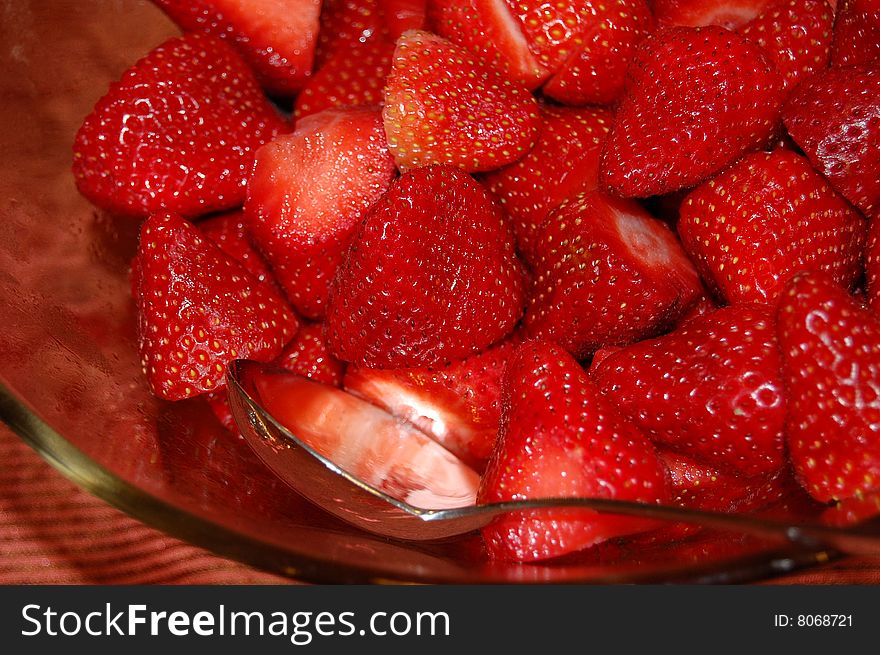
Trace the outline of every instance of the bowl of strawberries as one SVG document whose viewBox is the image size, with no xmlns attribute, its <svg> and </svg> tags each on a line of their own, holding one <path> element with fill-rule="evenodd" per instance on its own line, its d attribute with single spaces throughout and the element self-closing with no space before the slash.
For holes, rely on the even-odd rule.
<svg viewBox="0 0 880 655">
<path fill-rule="evenodd" d="M 868 527 L 880 508 L 880 254 L 880 15 L 870 0 L 636 0 L 484 3 L 473 0 L 153 0 L 79 4 L 63 17 L 37 1 L 10 11 L 5 68 L 4 164 L 0 292 L 6 313 L 0 344 L 1 417 L 68 475 L 98 495 L 171 534 L 265 568 L 314 581 L 519 582 L 740 581 L 827 560 L 844 541 L 791 541 L 754 530 L 721 530 L 711 517 L 739 516 L 795 534 L 807 525 L 880 550 Z M 258 410 L 332 465 L 424 510 L 507 504 L 511 510 L 464 534 L 420 541 L 384 537 L 298 495 L 242 436 L 244 416 L 230 407 L 228 371 L 243 361 L 260 366 Z M 605 509 L 526 504 L 549 499 L 594 499 Z M 46 42 L 64 50 L 64 61 L 44 56 Z"/>
</svg>

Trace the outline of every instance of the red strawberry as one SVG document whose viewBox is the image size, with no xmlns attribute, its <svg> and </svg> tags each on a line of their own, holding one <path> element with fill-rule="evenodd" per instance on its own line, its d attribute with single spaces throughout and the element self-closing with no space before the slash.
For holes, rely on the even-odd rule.
<svg viewBox="0 0 880 655">
<path fill-rule="evenodd" d="M 852 286 L 861 273 L 861 257 L 865 239 L 865 227 L 863 218 L 813 170 L 806 159 L 790 151 L 778 150 L 772 153 L 759 152 L 749 155 L 720 175 L 699 187 L 687 197 L 680 210 L 679 232 L 686 250 L 691 254 L 707 283 L 728 302 L 773 302 L 792 275 L 802 270 L 827 270 L 844 286 Z"/>
<path fill-rule="evenodd" d="M 711 176 L 745 153 L 766 143 L 778 125 L 782 98 L 782 79 L 761 48 L 722 28 L 712 26 L 700 28 L 667 28 L 659 31 L 641 43 L 628 71 L 627 87 L 605 145 L 600 170 L 600 180 L 616 193 L 628 197 L 658 195 L 691 186 Z"/>
<path fill-rule="evenodd" d="M 467 50 L 433 34 L 413 30 L 404 34 L 398 41 L 393 64 L 385 90 L 384 123 L 390 149 L 399 167 L 406 169 L 438 163 L 454 164 L 468 171 L 482 171 L 498 168 L 521 158 L 534 144 L 540 124 L 537 103 L 525 87 L 501 77 L 498 73 L 476 60 Z"/>
<path fill-rule="evenodd" d="M 488 65 L 501 73 L 504 77 L 517 82 L 529 89 L 535 89 L 554 72 L 542 66 L 532 53 L 518 22 L 511 13 L 511 9 L 504 0 L 432 0 L 428 4 L 428 20 L 434 31 L 441 36 L 467 49 Z"/>
<path fill-rule="evenodd" d="M 787 425 L 789 453 L 797 475 L 807 491 L 816 499 L 823 502 L 857 496 L 880 489 L 880 318 L 862 307 L 844 290 L 823 274 L 810 273 L 797 276 L 782 297 L 778 308 L 779 339 L 790 403 Z"/>
<path fill-rule="evenodd" d="M 609 355 L 591 369 L 592 378 L 610 401 L 653 440 L 695 459 L 750 476 L 777 471 L 784 463 L 783 425 L 785 418 L 785 398 L 780 377 L 774 318 L 770 307 L 755 304 L 727 307 L 694 319 L 668 335 L 631 345 Z"/>
<path fill-rule="evenodd" d="M 386 147 L 379 113 L 371 109 L 325 110 L 300 120 L 294 133 L 280 137 L 258 151 L 253 174 L 248 184 L 245 215 L 252 238 L 269 262 L 278 280 L 297 309 L 308 318 L 318 318 L 324 314 L 330 280 L 343 258 L 349 242 L 366 211 L 388 187 L 395 173 L 394 165 Z"/>
<path fill-rule="evenodd" d="M 143 223 L 134 276 L 135 299 L 138 312 L 138 343 L 144 369 L 154 393 L 165 399 L 178 400 L 214 390 L 224 385 L 225 365 L 236 357 L 268 362 L 276 357 L 298 328 L 296 317 L 273 286 L 258 281 L 240 264 L 207 239 L 191 224 L 175 214 L 156 214 Z"/>
<path fill-rule="evenodd" d="M 536 282 L 524 319 L 525 332 L 530 336 L 558 343 L 578 358 L 585 358 L 602 346 L 628 343 L 654 335 L 668 328 L 700 297 L 702 290 L 698 275 L 668 225 L 648 214 L 634 201 L 613 198 L 595 191 L 577 196 L 551 213 L 538 234 L 534 267 Z"/>
<path fill-rule="evenodd" d="M 702 510 L 729 513 L 734 511 L 738 501 L 747 496 L 753 487 L 753 480 L 749 478 L 704 464 L 674 451 L 662 449 L 658 449 L 658 454 L 669 470 L 673 503 L 685 507 Z"/>
<path fill-rule="evenodd" d="M 795 479 L 792 471 L 787 466 L 772 474 L 753 477 L 745 477 L 726 470 L 717 469 L 672 451 L 659 449 L 658 453 L 667 466 L 670 476 L 672 495 L 674 504 L 705 511 L 745 514 L 757 514 L 770 518 L 775 516 L 783 520 L 796 516 L 804 517 L 816 512 L 815 502 L 807 496 Z"/>
<path fill-rule="evenodd" d="M 830 54 L 834 13 L 826 0 L 780 0 L 768 7 L 758 16 L 740 29 L 739 33 L 764 48 L 777 68 L 784 78 L 784 84 L 787 89 L 793 88 L 798 82 L 827 67 Z"/>
<path fill-rule="evenodd" d="M 654 20 L 645 0 L 614 0 L 598 2 L 588 0 L 579 3 L 586 12 L 583 27 L 572 40 L 576 46 L 543 88 L 544 94 L 563 103 L 576 105 L 591 104 L 609 104 L 616 100 L 623 92 L 628 63 L 635 51 L 636 47 L 654 28 Z M 547 34 L 552 36 L 558 25 L 546 25 Z M 554 5 L 547 3 L 540 3 L 542 11 Z"/>
<path fill-rule="evenodd" d="M 255 150 L 283 129 L 284 123 L 263 95 L 247 67 L 231 47 L 215 38 L 194 34 L 168 40 L 132 66 L 96 105 L 80 128 L 75 138 L 73 171 L 79 191 L 98 207 L 120 214 L 144 217 L 155 211 L 174 211 L 190 216 L 235 207 L 243 201 L 246 178 L 252 166 Z"/>
<path fill-rule="evenodd" d="M 784 109 L 784 121 L 789 133 L 810 159 L 813 166 L 829 180 L 834 188 L 870 217 L 880 209 L 880 67 L 854 67 L 833 68 L 815 76 L 796 90 Z"/>
<path fill-rule="evenodd" d="M 401 176 L 373 207 L 358 230 L 347 259 L 333 282 L 328 309 L 328 341 L 334 354 L 341 359 L 375 368 L 390 368 L 431 366 L 470 355 L 501 339 L 512 330 L 520 316 L 524 301 L 524 283 L 521 264 L 515 257 L 512 233 L 498 206 L 480 184 L 454 166 L 437 166 L 416 169 Z"/>
<path fill-rule="evenodd" d="M 880 62 L 880 0 L 841 0 L 838 16 L 835 24 L 831 58 L 833 66 L 861 65 Z"/>
<path fill-rule="evenodd" d="M 218 246 L 227 254 L 239 262 L 255 277 L 262 281 L 266 281 L 275 284 L 272 274 L 264 258 L 252 245 L 246 227 L 243 214 L 240 210 L 236 210 L 209 218 L 198 222 L 197 226 L 201 232 Z"/>
<path fill-rule="evenodd" d="M 270 93 L 286 96 L 291 95 L 299 89 L 311 72 L 319 26 L 320 0 L 152 0 L 160 7 L 185 31 L 202 32 L 225 39 L 234 45 L 251 67 L 255 70 L 260 81 Z"/>
<path fill-rule="evenodd" d="M 479 504 L 526 499 L 570 497 L 594 497 L 652 503 L 668 501 L 666 471 L 649 441 L 631 424 L 625 421 L 608 401 L 603 398 L 576 361 L 559 347 L 539 342 L 527 342 L 518 349 L 504 373 L 502 426 L 490 464 L 482 479 L 477 500 Z M 653 527 L 641 519 L 574 510 L 540 510 L 509 514 L 496 520 L 482 531 L 488 552 L 493 559 L 528 561 L 547 559 L 582 549 L 612 538 Z"/>
<path fill-rule="evenodd" d="M 427 509 L 437 509 L 473 505 L 479 481 L 477 474 L 423 433 L 370 404 L 338 389 L 317 383 L 285 371 L 261 371 L 253 377 L 261 405 L 275 418 L 311 447 L 345 471 L 396 498 Z"/>
<path fill-rule="evenodd" d="M 387 40 L 383 18 L 379 5 L 379 0 L 323 0 L 320 16 L 320 29 L 315 52 L 315 68 L 319 70 L 335 55 L 346 52 L 358 43 L 363 44 L 374 39 Z"/>
<path fill-rule="evenodd" d="M 277 367 L 303 376 L 329 386 L 341 387 L 346 365 L 333 357 L 327 348 L 323 336 L 323 325 L 316 323 L 305 323 L 300 327 L 295 336 L 273 362 Z M 220 422 L 231 432 L 238 434 L 238 428 L 228 401 L 227 391 L 224 389 L 218 392 L 205 395 L 211 409 Z"/>
<path fill-rule="evenodd" d="M 426 21 L 427 0 L 378 0 L 385 27 L 390 38 L 395 40 L 406 31 L 413 29 L 424 29 Z"/>
<path fill-rule="evenodd" d="M 540 108 L 543 119 L 538 141 L 529 153 L 518 161 L 498 171 L 486 175 L 484 179 L 491 191 L 498 196 L 512 220 L 518 248 L 529 262 L 534 258 L 536 234 L 548 213 L 579 192 L 594 190 L 598 184 L 598 165 L 602 142 L 608 130 L 613 116 L 610 111 L 598 108 L 568 108 L 545 105 Z"/>
<path fill-rule="evenodd" d="M 350 367 L 346 374 L 344 386 L 350 392 L 415 425 L 463 461 L 478 470 L 483 468 L 491 453 L 499 429 L 501 409 L 501 378 L 506 364 L 516 346 L 514 341 L 506 340 L 485 351 L 437 368 L 417 368 L 385 370 Z"/>
<path fill-rule="evenodd" d="M 385 79 L 391 66 L 394 44 L 379 38 L 352 45 L 349 49 L 337 51 L 312 78 L 297 97 L 294 109 L 297 119 L 328 109 L 359 106 L 376 106 L 382 103 Z"/>
<path fill-rule="evenodd" d="M 304 323 L 294 338 L 288 344 L 274 363 L 278 367 L 298 374 L 329 386 L 341 387 L 345 371 L 345 364 L 336 359 L 329 350 L 323 335 L 324 327 L 319 323 Z"/>
<path fill-rule="evenodd" d="M 865 274 L 868 306 L 878 315 L 880 315 L 880 219 L 875 218 L 870 224 L 868 232 L 865 262 Z"/>
<path fill-rule="evenodd" d="M 653 11 L 659 25 L 696 27 L 713 25 L 735 30 L 745 25 L 779 0 L 652 0 Z"/>
</svg>

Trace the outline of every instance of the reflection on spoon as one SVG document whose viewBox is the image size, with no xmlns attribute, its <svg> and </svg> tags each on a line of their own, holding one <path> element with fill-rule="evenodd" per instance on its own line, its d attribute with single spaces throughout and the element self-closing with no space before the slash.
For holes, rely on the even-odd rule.
<svg viewBox="0 0 880 655">
<path fill-rule="evenodd" d="M 340 391 L 325 396 L 328 388 L 291 374 L 251 361 L 237 360 L 230 364 L 227 376 L 230 406 L 244 437 L 264 463 L 298 493 L 330 513 L 362 529 L 388 537 L 411 540 L 431 540 L 462 534 L 484 526 L 497 516 L 516 511 L 573 508 L 672 522 L 682 522 L 766 538 L 787 540 L 813 548 L 824 547 L 848 553 L 880 555 L 880 523 L 874 518 L 855 527 L 838 528 L 816 523 L 802 523 L 596 498 L 567 498 L 541 499 L 473 506 L 478 475 L 450 455 L 438 454 L 428 445 L 403 447 L 400 453 L 425 452 L 424 464 L 400 468 L 389 485 L 376 470 L 390 471 L 390 467 L 370 471 L 370 458 L 388 448 L 393 457 L 394 448 L 387 444 L 374 448 L 369 443 L 378 433 L 383 441 L 411 429 L 381 410 L 368 405 L 371 411 L 344 417 L 332 416 L 334 402 L 337 410 L 349 407 L 352 397 Z M 319 437 L 340 459 L 331 461 L 307 442 Z M 336 442 L 342 431 L 350 432 L 358 443 L 348 446 Z M 438 486 L 430 487 L 424 477 L 431 470 L 440 471 Z M 291 382 L 280 382 L 282 376 Z"/>
</svg>

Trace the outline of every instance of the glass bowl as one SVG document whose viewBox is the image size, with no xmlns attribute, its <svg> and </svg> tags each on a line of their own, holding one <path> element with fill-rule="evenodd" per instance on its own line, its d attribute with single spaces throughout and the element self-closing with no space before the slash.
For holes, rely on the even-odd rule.
<svg viewBox="0 0 880 655">
<path fill-rule="evenodd" d="M 642 540 L 613 542 L 549 564 L 502 564 L 487 560 L 478 534 L 435 542 L 408 543 L 371 536 L 337 520 L 300 499 L 267 470 L 245 443 L 225 431 L 202 400 L 168 403 L 153 398 L 145 384 L 136 351 L 132 303 L 129 296 L 129 261 L 136 248 L 137 224 L 121 222 L 94 208 L 76 192 L 70 171 L 72 140 L 78 125 L 108 87 L 132 63 L 177 30 L 154 5 L 134 0 L 31 1 L 10 3 L 4 8 L 0 119 L 2 220 L 0 226 L 0 416 L 60 471 L 86 489 L 149 524 L 212 551 L 303 580 L 326 582 L 735 582 L 769 576 L 833 558 L 833 551 L 708 531 L 686 541 L 669 545 Z"/>
</svg>

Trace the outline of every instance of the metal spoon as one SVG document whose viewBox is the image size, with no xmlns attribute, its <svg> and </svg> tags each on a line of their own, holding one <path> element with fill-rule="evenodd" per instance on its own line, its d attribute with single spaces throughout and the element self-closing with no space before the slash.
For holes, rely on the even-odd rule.
<svg viewBox="0 0 880 655">
<path fill-rule="evenodd" d="M 691 523 L 710 528 L 767 538 L 785 539 L 811 548 L 824 547 L 852 554 L 880 555 L 880 521 L 875 519 L 852 528 L 839 528 L 816 524 L 796 524 L 741 515 L 708 512 L 683 508 L 595 498 L 554 498 L 469 506 L 452 509 L 423 509 L 398 500 L 346 472 L 304 443 L 265 411 L 261 404 L 251 376 L 264 365 L 246 360 L 236 360 L 230 364 L 227 374 L 230 407 L 243 436 L 261 460 L 295 491 L 311 502 L 346 522 L 372 533 L 398 539 L 418 541 L 441 539 L 470 532 L 486 525 L 495 517 L 511 512 L 551 508 L 575 508 L 662 521 Z"/>
</svg>

